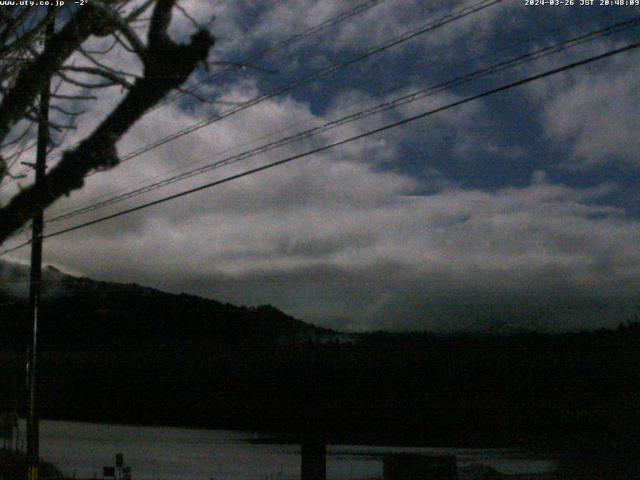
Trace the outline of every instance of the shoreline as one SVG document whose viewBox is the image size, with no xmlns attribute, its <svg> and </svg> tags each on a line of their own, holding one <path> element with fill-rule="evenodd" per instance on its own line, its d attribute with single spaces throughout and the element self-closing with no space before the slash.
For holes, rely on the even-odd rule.
<svg viewBox="0 0 640 480">
<path fill-rule="evenodd" d="M 528 469 L 524 471 L 519 468 L 514 474 L 512 469 L 503 468 L 490 457 L 475 456 L 470 457 L 464 452 L 465 448 L 457 447 L 458 452 L 437 452 L 446 448 L 427 447 L 423 452 L 414 452 L 425 455 L 451 454 L 456 456 L 458 467 L 458 480 L 504 479 L 523 480 L 607 479 L 640 479 L 640 462 L 630 450 L 619 454 L 551 452 L 532 452 L 536 460 L 548 460 L 550 464 L 543 469 Z M 24 480 L 26 471 L 26 454 L 0 448 L 0 476 L 5 480 Z M 266 445 L 280 443 L 271 435 L 247 430 L 216 430 L 220 432 L 233 432 L 235 440 L 250 445 Z M 342 445 L 330 443 L 328 446 L 337 447 L 342 455 L 382 456 L 386 448 L 378 448 L 374 445 Z M 61 470 L 70 473 L 69 465 L 61 464 L 62 469 L 53 463 L 42 461 L 41 466 L 42 478 L 69 478 Z M 181 430 L 192 430 L 179 427 L 143 426 L 142 429 L 166 429 L 178 435 Z M 86 422 L 48 419 L 44 422 L 81 425 Z M 103 422 L 89 424 L 90 429 L 100 426 L 108 428 L 111 424 Z M 367 452 L 357 453 L 364 446 L 379 451 L 372 454 Z M 137 430 L 139 426 L 131 425 L 117 425 L 118 428 Z M 214 429 L 192 429 L 198 433 L 204 431 L 217 432 Z M 329 456 L 337 453 L 329 451 Z M 488 451 L 501 450 L 488 448 Z M 511 448 L 504 450 L 516 451 Z M 64 452 L 70 452 L 67 447 Z M 396 446 L 399 450 L 404 447 Z"/>
</svg>

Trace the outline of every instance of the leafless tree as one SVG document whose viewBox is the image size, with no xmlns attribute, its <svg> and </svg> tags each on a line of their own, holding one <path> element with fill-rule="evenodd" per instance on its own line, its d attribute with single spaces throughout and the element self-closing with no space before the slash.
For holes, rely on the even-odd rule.
<svg viewBox="0 0 640 480">
<path fill-rule="evenodd" d="M 100 89 L 119 87 L 113 94 L 119 102 L 97 127 L 78 142 L 65 150 L 56 165 L 47 172 L 45 182 L 22 189 L 0 207 L 0 244 L 28 222 L 40 207 L 45 209 L 58 199 L 83 186 L 85 176 L 92 171 L 112 168 L 118 164 L 117 141 L 169 92 L 180 87 L 201 62 L 205 64 L 214 39 L 206 27 L 195 26 L 189 42 L 181 44 L 169 37 L 168 28 L 174 11 L 186 12 L 173 0 L 146 0 L 142 2 L 91 0 L 83 6 L 42 10 L 26 7 L 0 8 L 0 181 L 10 179 L 9 166 L 16 163 L 33 143 L 33 133 L 39 117 L 37 106 L 42 89 L 53 78 L 52 108 L 65 122 L 50 121 L 50 146 L 56 145 L 55 137 L 74 127 L 75 120 L 83 111 L 67 107 L 96 98 L 92 92 Z M 140 73 L 131 73 L 109 65 L 103 60 L 113 48 L 121 48 L 138 59 L 142 66 Z M 90 50 L 86 45 L 97 37 L 105 39 L 106 48 Z M 55 20 L 57 26 L 45 43 L 43 39 L 47 26 Z M 146 42 L 139 35 L 137 25 L 146 23 Z"/>
</svg>

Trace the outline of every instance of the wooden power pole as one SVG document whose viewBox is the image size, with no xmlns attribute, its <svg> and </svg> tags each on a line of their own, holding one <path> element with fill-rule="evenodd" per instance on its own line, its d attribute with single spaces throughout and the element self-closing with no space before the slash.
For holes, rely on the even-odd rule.
<svg viewBox="0 0 640 480">
<path fill-rule="evenodd" d="M 38 326 L 42 285 L 43 211 L 41 207 L 32 219 L 32 241 L 30 271 L 29 318 L 32 323 L 32 337 L 29 349 L 28 370 L 28 380 L 29 398 L 27 424 L 27 447 L 28 463 L 27 480 L 38 480 L 39 446 L 39 421 L 36 400 L 36 381 Z M 45 182 L 47 150 L 49 145 L 49 123 L 50 83 L 50 76 L 41 90 L 39 107 L 37 149 L 35 168 L 35 183 L 37 187 Z M 48 42 L 55 30 L 55 7 L 50 6 L 47 13 L 53 17 L 46 27 L 44 47 L 46 50 Z"/>
</svg>

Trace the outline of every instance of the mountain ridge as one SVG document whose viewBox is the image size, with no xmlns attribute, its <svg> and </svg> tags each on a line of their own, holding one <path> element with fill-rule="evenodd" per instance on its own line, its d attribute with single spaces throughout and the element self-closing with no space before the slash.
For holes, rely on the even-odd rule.
<svg viewBox="0 0 640 480">
<path fill-rule="evenodd" d="M 84 341 L 88 345 L 122 343 L 153 343 L 160 340 L 175 340 L 188 343 L 216 343 L 224 336 L 226 341 L 260 337 L 265 341 L 286 342 L 314 342 L 337 341 L 341 335 L 336 331 L 313 325 L 286 314 L 272 305 L 238 306 L 185 293 L 176 294 L 133 283 L 98 281 L 87 277 L 70 275 L 53 266 L 46 266 L 43 270 L 44 285 L 43 290 L 42 333 L 44 345 L 69 346 L 69 341 L 77 347 Z M 12 317 L 13 321 L 4 322 L 0 328 L 3 337 L 28 336 L 27 323 L 18 321 L 27 304 L 29 274 L 27 266 L 0 261 L 0 313 L 6 318 Z"/>
<path fill-rule="evenodd" d="M 621 326 L 614 330 L 566 333 L 529 332 L 495 335 L 372 332 L 348 335 L 308 325 L 270 306 L 239 307 L 185 294 L 172 294 L 139 285 L 109 283 L 69 276 L 48 267 L 44 275 L 55 279 L 43 301 L 38 375 L 43 418 L 175 426 L 259 430 L 276 433 L 321 434 L 333 442 L 396 443 L 435 446 L 502 446 L 527 445 L 544 448 L 600 450 L 635 447 L 640 423 L 638 404 L 640 322 Z M 0 410 L 26 405 L 25 374 L 25 351 L 31 335 L 24 296 L 12 296 L 7 291 L 24 291 L 24 267 L 5 267 L 8 280 L 0 285 L 0 339 Z"/>
</svg>

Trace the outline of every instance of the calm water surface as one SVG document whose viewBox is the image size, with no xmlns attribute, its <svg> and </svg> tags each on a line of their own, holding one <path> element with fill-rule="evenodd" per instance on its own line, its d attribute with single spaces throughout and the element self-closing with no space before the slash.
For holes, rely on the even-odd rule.
<svg viewBox="0 0 640 480">
<path fill-rule="evenodd" d="M 116 453 L 124 453 L 125 465 L 130 466 L 134 480 L 164 479 L 169 480 L 262 480 L 300 476 L 300 447 L 295 445 L 265 444 L 257 443 L 261 438 L 258 434 L 247 432 L 156 427 L 142 427 L 57 421 L 41 421 L 41 456 L 61 468 L 65 474 L 85 478 L 101 477 L 103 466 L 113 466 Z M 456 455 L 460 467 L 471 464 L 485 464 L 507 474 L 551 471 L 555 466 L 550 460 L 540 459 L 525 452 L 501 449 L 447 449 L 330 445 L 328 449 L 327 470 L 329 479 L 358 479 L 382 477 L 382 455 L 391 452 L 407 452 Z"/>
</svg>

